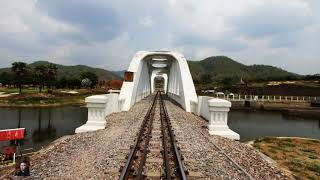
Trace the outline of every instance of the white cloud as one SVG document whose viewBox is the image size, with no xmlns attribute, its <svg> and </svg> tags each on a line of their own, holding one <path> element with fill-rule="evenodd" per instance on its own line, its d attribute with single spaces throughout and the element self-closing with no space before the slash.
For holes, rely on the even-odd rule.
<svg viewBox="0 0 320 180">
<path fill-rule="evenodd" d="M 108 1 L 65 1 L 5 0 L 0 2 L 0 66 L 8 66 L 16 59 L 25 60 L 29 62 L 39 59 L 47 59 L 66 64 L 84 64 L 117 70 L 126 68 L 133 54 L 137 50 L 171 49 L 180 51 L 185 54 L 188 59 L 201 59 L 214 55 L 224 55 L 229 56 L 246 64 L 266 64 L 275 65 L 299 73 L 318 73 L 319 55 L 318 45 L 320 41 L 320 5 L 318 1 L 312 0 L 270 0 L 266 1 L 256 0 L 205 0 L 201 1 L 193 0 L 178 0 L 152 1 L 138 0 L 134 2 Z"/>
<path fill-rule="evenodd" d="M 143 26 L 147 27 L 151 27 L 154 23 L 154 22 L 151 16 L 145 16 L 141 18 L 139 18 L 138 23 Z"/>
</svg>

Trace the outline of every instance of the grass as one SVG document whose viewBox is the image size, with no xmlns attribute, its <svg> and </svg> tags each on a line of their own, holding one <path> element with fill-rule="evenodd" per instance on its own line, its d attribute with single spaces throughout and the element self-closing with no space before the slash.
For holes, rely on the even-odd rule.
<svg viewBox="0 0 320 180">
<path fill-rule="evenodd" d="M 17 93 L 19 92 L 19 88 L 14 88 L 0 87 L 0 92 L 5 92 L 6 94 L 13 93 Z M 39 92 L 39 89 L 37 88 L 23 88 L 22 91 L 22 93 L 34 93 Z M 45 89 L 44 91 L 46 91 Z"/>
<path fill-rule="evenodd" d="M 283 138 L 268 137 L 262 138 L 255 140 L 253 147 L 260 151 L 274 160 L 282 167 L 292 172 L 293 177 L 297 179 L 320 179 L 320 141 L 316 140 L 301 139 L 295 138 Z"/>
<path fill-rule="evenodd" d="M 43 92 L 42 93 L 38 93 L 38 89 L 36 88 L 31 88 L 27 89 L 23 89 L 22 94 L 14 95 L 8 97 L 4 97 L 0 98 L 0 106 L 13 106 L 11 107 L 20 106 L 41 106 L 64 105 L 84 105 L 84 98 L 93 94 L 97 94 L 106 93 L 106 90 L 99 90 L 81 89 L 72 90 L 74 91 L 80 92 L 77 94 L 73 94 L 61 93 L 61 91 L 71 91 L 71 89 L 57 89 L 53 90 L 50 94 L 47 90 L 43 90 Z M 1 87 L 0 92 L 10 93 L 14 92 L 18 92 L 18 88 L 7 88 Z"/>
</svg>

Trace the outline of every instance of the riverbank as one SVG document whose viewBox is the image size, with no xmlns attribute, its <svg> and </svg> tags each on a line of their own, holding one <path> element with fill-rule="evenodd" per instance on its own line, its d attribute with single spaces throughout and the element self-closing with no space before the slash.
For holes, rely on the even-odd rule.
<svg viewBox="0 0 320 180">
<path fill-rule="evenodd" d="M 267 156 L 273 160 L 281 167 L 292 173 L 293 176 L 297 179 L 320 179 L 320 140 L 301 138 L 294 137 L 290 138 L 289 137 L 281 138 L 270 137 L 266 137 L 255 140 L 252 145 L 253 147 Z"/>
<path fill-rule="evenodd" d="M 95 90 L 82 89 L 74 91 L 62 90 L 57 90 L 50 92 L 39 93 L 35 92 L 21 93 L 23 94 L 14 93 L 7 96 L 0 97 L 0 107 L 6 108 L 29 107 L 47 107 L 70 106 L 84 106 L 85 104 L 85 98 L 91 95 L 98 94 L 102 94 L 106 93 L 106 90 Z"/>
<path fill-rule="evenodd" d="M 299 102 L 285 101 L 232 101 L 232 105 L 231 110 L 235 110 L 256 111 L 276 111 L 280 112 L 284 115 L 291 116 L 306 118 L 319 118 L 320 120 L 320 107 L 312 107 L 310 106 L 310 102 L 303 101 Z"/>
</svg>

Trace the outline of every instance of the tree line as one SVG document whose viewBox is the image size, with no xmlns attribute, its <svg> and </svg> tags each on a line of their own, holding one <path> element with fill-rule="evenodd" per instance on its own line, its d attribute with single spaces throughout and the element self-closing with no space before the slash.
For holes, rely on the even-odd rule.
<svg viewBox="0 0 320 180">
<path fill-rule="evenodd" d="M 284 76 L 272 75 L 266 76 L 258 75 L 254 76 L 246 75 L 240 76 L 242 75 L 225 75 L 217 74 L 217 75 L 206 73 L 202 73 L 198 76 L 194 76 L 193 80 L 196 85 L 210 86 L 214 87 L 215 86 L 229 87 L 232 86 L 241 85 L 249 83 L 261 82 L 276 81 L 287 81 L 302 80 L 311 81 L 309 80 L 319 81 L 319 85 L 320 83 L 320 74 L 308 75 L 282 75 Z"/>
<path fill-rule="evenodd" d="M 43 88 L 46 87 L 49 89 L 56 88 L 70 88 L 72 89 L 84 87 L 93 88 L 99 83 L 100 85 L 104 82 L 98 82 L 98 76 L 94 73 L 88 71 L 81 73 L 80 77 L 71 77 L 71 78 L 63 76 L 58 78 L 58 67 L 54 64 L 50 63 L 45 65 L 39 65 L 34 68 L 29 67 L 25 62 L 13 62 L 11 68 L 11 72 L 2 72 L 0 75 L 0 83 L 4 86 L 14 86 L 19 88 L 19 93 L 23 92 L 22 91 L 22 86 L 26 85 L 39 88 L 39 92 L 42 92 Z"/>
</svg>

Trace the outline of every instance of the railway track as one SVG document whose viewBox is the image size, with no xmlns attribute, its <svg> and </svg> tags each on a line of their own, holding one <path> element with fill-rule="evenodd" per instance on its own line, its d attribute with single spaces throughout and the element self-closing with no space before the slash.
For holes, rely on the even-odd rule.
<svg viewBox="0 0 320 180">
<path fill-rule="evenodd" d="M 196 158 L 191 152 L 194 143 L 189 144 L 187 139 L 192 139 L 192 136 L 187 132 L 179 130 L 178 123 L 173 116 L 173 121 L 171 122 L 165 103 L 164 98 L 161 92 L 157 92 L 144 118 L 137 136 L 134 143 L 131 147 L 130 152 L 125 161 L 125 165 L 120 168 L 120 180 L 129 179 L 164 179 L 168 180 L 173 179 L 194 179 L 205 178 L 209 176 L 229 178 L 239 177 L 241 179 L 255 179 L 234 160 L 220 147 L 209 139 L 201 131 L 197 132 L 207 143 L 207 146 L 212 146 L 208 149 L 216 154 L 211 160 L 215 162 L 211 164 L 207 164 L 211 169 L 215 169 L 217 175 L 210 174 L 198 164 Z M 184 157 L 180 153 L 180 149 L 178 145 L 183 149 L 190 149 L 184 152 Z M 223 168 L 221 169 L 215 164 L 219 164 Z M 181 127 L 186 127 L 186 125 L 179 125 Z M 186 165 L 182 162 L 187 157 L 185 161 Z"/>
<path fill-rule="evenodd" d="M 223 156 L 220 156 L 220 160 L 225 159 L 219 163 L 224 165 L 224 161 L 227 162 L 230 169 L 228 171 L 227 168 L 217 166 L 216 168 L 215 166 L 216 162 L 212 164 L 206 164 L 207 167 L 211 166 L 212 169 L 216 169 L 216 173 L 224 177 L 222 178 L 229 179 L 233 179 L 235 178 L 233 174 L 234 172 L 238 172 L 237 178 L 242 179 L 254 180 L 254 178 L 240 165 L 230 156 L 224 151 L 222 147 L 221 147 L 216 143 L 215 143 L 201 130 L 194 128 L 196 126 L 189 124 L 189 125 L 184 122 L 182 117 L 177 118 L 174 116 L 179 116 L 179 114 L 175 114 L 175 111 L 170 113 L 174 121 L 173 125 L 177 131 L 178 133 L 177 132 L 178 137 L 183 137 L 187 139 L 191 139 L 199 134 L 202 141 L 203 139 L 208 147 L 204 149 L 210 149 L 211 152 L 215 152 Z M 185 163 L 185 169 L 191 170 L 191 172 L 193 168 L 197 168 L 197 171 L 202 172 L 203 172 L 203 170 L 198 169 L 202 167 L 197 166 L 197 165 L 194 161 L 191 168 L 189 163 Z M 189 147 L 185 146 L 182 145 L 181 148 L 190 149 L 197 149 L 193 146 Z M 184 156 L 191 156 L 195 159 L 194 154 L 186 153 L 184 153 Z M 191 133 L 195 131 L 196 135 Z M 182 131 L 181 127 L 185 127 Z M 195 143 L 190 144 L 194 146 Z M 203 177 L 202 175 L 202 179 L 208 176 Z M 192 140 L 195 141 L 195 139 Z"/>
<path fill-rule="evenodd" d="M 153 100 L 141 125 L 137 138 L 132 146 L 129 154 L 124 166 L 121 169 L 120 180 L 127 179 L 168 179 L 166 180 L 175 179 L 187 179 L 187 177 L 183 165 L 179 149 L 176 143 L 175 135 L 162 97 L 161 92 L 157 92 Z"/>
</svg>

